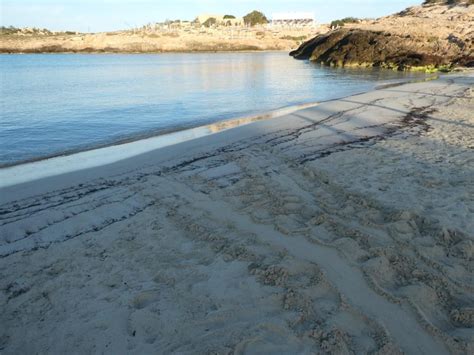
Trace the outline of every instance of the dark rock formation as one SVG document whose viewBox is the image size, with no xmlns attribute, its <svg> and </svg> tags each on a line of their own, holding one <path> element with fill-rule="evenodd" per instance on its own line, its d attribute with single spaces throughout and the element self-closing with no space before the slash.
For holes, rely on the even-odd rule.
<svg viewBox="0 0 474 355">
<path fill-rule="evenodd" d="M 296 50 L 289 54 L 296 59 L 305 59 L 331 66 L 352 66 L 383 67 L 401 70 L 429 67 L 445 69 L 454 65 L 473 66 L 474 56 L 462 52 L 463 42 L 458 38 L 452 41 L 452 46 L 441 43 L 435 39 L 426 39 L 414 38 L 410 34 L 400 35 L 387 32 L 358 29 L 339 29 L 326 34 L 320 35 L 304 43 Z"/>
</svg>

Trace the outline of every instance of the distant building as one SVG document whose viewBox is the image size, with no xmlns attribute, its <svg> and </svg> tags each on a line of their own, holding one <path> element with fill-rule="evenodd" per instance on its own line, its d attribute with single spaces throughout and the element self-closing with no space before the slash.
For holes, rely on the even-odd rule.
<svg viewBox="0 0 474 355">
<path fill-rule="evenodd" d="M 315 17 L 314 13 L 304 12 L 289 12 L 285 13 L 273 13 L 272 18 L 271 25 L 277 27 L 309 27 L 315 25 Z"/>
<path fill-rule="evenodd" d="M 224 19 L 225 15 L 215 14 L 202 14 L 197 17 L 197 22 L 202 26 L 207 21 L 212 18 L 216 19 L 216 25 L 221 26 L 243 26 L 244 22 L 243 18 L 239 17 L 235 18 L 225 18 Z"/>
</svg>

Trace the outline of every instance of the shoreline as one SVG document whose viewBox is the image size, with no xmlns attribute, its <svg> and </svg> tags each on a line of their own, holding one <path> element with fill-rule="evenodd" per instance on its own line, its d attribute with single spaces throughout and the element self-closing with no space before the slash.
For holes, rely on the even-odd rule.
<svg viewBox="0 0 474 355">
<path fill-rule="evenodd" d="M 122 51 L 76 51 L 54 52 L 18 52 L 0 51 L 0 55 L 50 55 L 60 54 L 75 55 L 122 55 L 152 55 L 177 54 L 197 54 L 204 53 L 202 54 L 217 53 L 223 53 L 227 54 L 236 53 L 240 54 L 245 53 L 270 53 L 274 52 L 281 53 L 288 53 L 288 50 L 284 49 L 243 49 L 241 50 L 235 49 L 233 50 L 181 50 L 151 51 L 142 51 L 144 52 L 136 51 Z"/>
<path fill-rule="evenodd" d="M 317 106 L 321 102 L 315 102 L 285 107 L 259 114 L 230 119 L 204 125 L 200 125 L 188 128 L 179 129 L 157 134 L 135 136 L 135 137 L 86 149 L 73 150 L 9 165 L 0 165 L 0 189 L 48 177 L 90 168 L 98 167 L 134 157 L 146 153 L 192 140 L 209 136 L 221 132 L 263 120 L 267 120 L 290 114 L 300 110 Z M 38 174 L 38 168 L 43 169 Z M 58 172 L 58 165 L 61 167 Z M 52 170 L 47 171 L 48 167 Z M 80 161 L 78 164 L 76 159 Z"/>
<path fill-rule="evenodd" d="M 226 54 L 230 54 L 234 53 L 238 54 L 247 53 L 251 54 L 258 53 L 290 53 L 288 49 L 233 49 L 229 50 L 225 49 L 223 50 L 175 50 L 153 51 L 63 51 L 59 52 L 45 51 L 46 52 L 38 51 L 25 52 L 23 51 L 4 51 L 0 50 L 0 56 L 19 55 L 155 55 L 178 54 L 217 54 L 221 53 Z M 427 66 L 413 67 L 409 67 L 405 69 L 399 69 L 395 71 L 411 73 L 424 72 L 427 74 L 448 74 L 472 71 L 472 67 L 454 65 L 450 68 L 441 70 L 432 65 L 425 65 Z M 335 65 L 326 64 L 321 62 L 312 62 L 328 68 L 344 68 L 349 69 L 353 68 L 360 69 L 371 69 L 388 70 L 393 71 L 393 68 L 375 65 L 357 64 Z M 430 68 L 433 70 L 424 70 Z"/>
<path fill-rule="evenodd" d="M 257 121 L 271 119 L 302 109 L 315 106 L 324 103 L 343 99 L 351 96 L 363 94 L 375 90 L 380 90 L 410 83 L 424 82 L 438 79 L 438 74 L 422 79 L 405 79 L 407 80 L 393 79 L 397 82 L 376 84 L 372 90 L 354 93 L 350 95 L 322 101 L 303 103 L 278 108 L 269 111 L 253 114 L 246 116 L 230 118 L 201 125 L 197 124 L 179 128 L 162 129 L 146 133 L 135 134 L 127 137 L 108 142 L 85 147 L 69 149 L 64 151 L 36 158 L 27 159 L 12 163 L 0 163 L 0 177 L 4 170 L 24 165 L 46 161 L 52 159 L 69 157 L 76 154 L 87 153 L 96 150 L 109 148 L 138 142 L 144 140 L 156 139 L 161 137 L 166 139 L 169 135 L 176 135 L 190 133 L 196 130 L 209 130 L 209 133 L 201 135 L 198 137 L 216 133 L 222 130 L 233 128 L 244 124 L 248 124 Z M 187 141 L 178 138 L 175 140 L 178 142 Z M 219 130 L 218 126 L 228 126 Z"/>
<path fill-rule="evenodd" d="M 268 120 L 261 120 L 108 164 L 0 188 L 0 324 L 0 348 L 8 353 L 63 352 L 73 347 L 81 352 L 188 353 L 230 352 L 341 353 L 470 353 L 474 348 L 472 327 L 473 289 L 472 269 L 474 217 L 472 143 L 474 139 L 473 90 L 474 73 L 442 76 L 433 81 L 389 87 L 327 102 Z"/>
<path fill-rule="evenodd" d="M 71 149 L 45 156 L 23 160 L 17 162 L 0 164 L 0 170 L 57 158 L 66 157 L 73 155 L 111 147 L 124 145 L 140 141 L 169 136 L 184 133 L 191 132 L 195 130 L 209 130 L 210 134 L 215 133 L 219 131 L 218 126 L 232 126 L 221 130 L 228 129 L 241 125 L 251 123 L 255 121 L 268 119 L 304 108 L 317 105 L 321 102 L 315 102 L 311 103 L 305 103 L 287 106 L 264 112 L 251 115 L 226 119 L 201 125 L 192 125 L 188 126 L 164 129 L 136 134 L 113 141 L 75 149 Z M 177 141 L 185 141 L 178 138 Z M 214 128 L 216 132 L 212 132 Z"/>
</svg>

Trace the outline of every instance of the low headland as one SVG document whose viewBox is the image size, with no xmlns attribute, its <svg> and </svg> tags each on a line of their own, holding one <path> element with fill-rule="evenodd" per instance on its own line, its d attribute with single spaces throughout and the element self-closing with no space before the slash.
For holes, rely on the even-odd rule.
<svg viewBox="0 0 474 355">
<path fill-rule="evenodd" d="M 424 5 L 412 7 L 393 15 L 374 20 L 345 19 L 336 23 L 337 28 L 327 33 L 318 35 L 303 44 L 290 54 L 297 59 L 307 59 L 324 65 L 337 66 L 375 67 L 399 70 L 450 71 L 458 67 L 474 67 L 474 6 L 472 1 L 462 1 L 425 1 Z"/>
<path fill-rule="evenodd" d="M 232 15 L 200 15 L 193 21 L 174 20 L 161 23 L 151 23 L 141 27 L 118 31 L 98 33 L 80 33 L 71 31 L 61 32 L 53 32 L 46 29 L 35 29 L 3 28 L 0 32 L 0 53 L 153 53 L 176 52 L 213 52 L 236 51 L 267 51 L 272 50 L 289 51 L 316 34 L 326 32 L 330 29 L 326 25 L 310 26 L 277 26 L 271 25 L 265 15 L 258 11 L 254 11 L 242 18 L 237 18 Z"/>
</svg>

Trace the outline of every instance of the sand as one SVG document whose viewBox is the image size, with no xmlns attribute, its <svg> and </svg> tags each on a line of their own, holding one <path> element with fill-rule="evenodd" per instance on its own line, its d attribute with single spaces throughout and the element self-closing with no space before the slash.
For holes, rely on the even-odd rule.
<svg viewBox="0 0 474 355">
<path fill-rule="evenodd" d="M 474 349 L 474 234 L 474 120 L 473 73 L 444 76 L 434 81 L 391 87 L 330 102 L 151 151 L 105 165 L 36 179 L 31 175 L 21 183 L 0 188 L 0 353 L 220 353 L 338 353 L 420 354 L 473 353 Z"/>
</svg>

